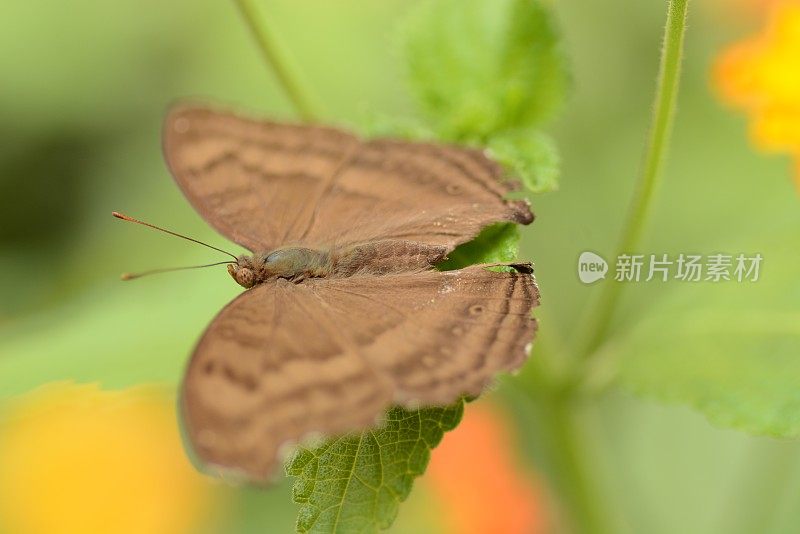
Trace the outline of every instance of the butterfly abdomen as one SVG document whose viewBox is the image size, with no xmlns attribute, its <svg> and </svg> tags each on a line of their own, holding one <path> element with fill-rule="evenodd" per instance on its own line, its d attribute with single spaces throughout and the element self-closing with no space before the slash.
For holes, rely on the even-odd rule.
<svg viewBox="0 0 800 534">
<path fill-rule="evenodd" d="M 352 246 L 331 252 L 332 277 L 348 277 L 360 274 L 382 275 L 395 273 L 417 271 L 429 268 L 445 258 L 448 248 L 438 245 L 430 245 L 416 242 L 397 240 L 386 240 Z"/>
</svg>

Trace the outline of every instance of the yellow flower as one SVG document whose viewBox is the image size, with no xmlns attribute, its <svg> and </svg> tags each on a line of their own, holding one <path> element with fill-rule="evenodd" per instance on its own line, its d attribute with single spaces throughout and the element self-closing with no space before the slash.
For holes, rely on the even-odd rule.
<svg viewBox="0 0 800 534">
<path fill-rule="evenodd" d="M 714 75 L 715 83 L 723 99 L 729 103 L 744 110 L 751 118 L 751 137 L 759 148 L 766 151 L 791 153 L 796 159 L 800 159 L 800 2 L 796 1 L 779 2 L 774 9 L 764 31 L 760 34 L 730 47 L 717 62 Z M 800 188 L 800 174 L 795 174 L 797 187 Z"/>
<path fill-rule="evenodd" d="M 73 533 L 166 534 L 198 532 L 209 519 L 217 496 L 212 482 L 196 472 L 184 456 L 174 413 L 174 402 L 165 390 L 151 386 L 133 388 L 122 391 L 103 391 L 96 386 L 52 383 L 4 405 L 0 422 L 0 531 L 18 534 L 69 534 Z"/>
</svg>

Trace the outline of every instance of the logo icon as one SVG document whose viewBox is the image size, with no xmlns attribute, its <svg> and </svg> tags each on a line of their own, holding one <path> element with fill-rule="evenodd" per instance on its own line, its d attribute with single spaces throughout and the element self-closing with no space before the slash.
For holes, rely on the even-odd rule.
<svg viewBox="0 0 800 534">
<path fill-rule="evenodd" d="M 608 264 L 601 256 L 589 251 L 585 251 L 579 256 L 578 263 L 578 276 L 582 283 L 586 284 L 590 284 L 604 278 L 608 270 Z"/>
</svg>

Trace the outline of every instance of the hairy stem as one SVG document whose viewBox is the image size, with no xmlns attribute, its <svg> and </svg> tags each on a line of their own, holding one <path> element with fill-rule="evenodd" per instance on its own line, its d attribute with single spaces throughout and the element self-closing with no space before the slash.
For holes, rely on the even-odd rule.
<svg viewBox="0 0 800 534">
<path fill-rule="evenodd" d="M 578 534 L 609 534 L 616 531 L 617 516 L 606 495 L 592 456 L 592 437 L 588 430 L 581 405 L 573 399 L 559 395 L 559 391 L 546 389 L 546 384 L 539 384 L 539 389 L 531 389 L 531 384 L 516 380 L 508 380 L 509 387 L 504 389 L 504 393 L 521 418 L 520 423 L 538 474 L 545 477 L 561 512 L 555 515 L 562 517 L 566 531 Z"/>
<path fill-rule="evenodd" d="M 613 532 L 606 503 L 592 468 L 594 464 L 586 453 L 586 438 L 579 423 L 575 406 L 562 399 L 553 399 L 540 407 L 545 429 L 549 432 L 551 466 L 554 470 L 552 481 L 570 513 L 569 519 L 575 532 L 589 534 L 604 534 Z"/>
<path fill-rule="evenodd" d="M 642 168 L 629 209 L 617 250 L 617 255 L 634 252 L 639 243 L 649 218 L 654 198 L 661 179 L 664 161 L 672 128 L 679 84 L 688 6 L 688 0 L 670 0 L 664 36 L 657 87 L 654 103 L 652 123 Z M 622 283 L 610 279 L 603 287 L 595 309 L 587 323 L 585 334 L 579 338 L 577 358 L 588 359 L 606 338 L 617 306 L 622 288 Z"/>
<path fill-rule="evenodd" d="M 579 337 L 573 368 L 563 380 L 548 370 L 545 362 L 532 361 L 516 385 L 521 386 L 532 403 L 535 415 L 532 420 L 543 446 L 540 457 L 551 482 L 568 514 L 575 531 L 581 533 L 605 533 L 614 531 L 614 515 L 592 468 L 591 458 L 587 457 L 586 450 L 589 446 L 579 423 L 575 382 L 583 379 L 588 367 L 587 360 L 605 340 L 620 296 L 621 284 L 610 280 L 604 287 L 584 334 Z M 651 127 L 643 164 L 619 243 L 619 253 L 633 252 L 638 245 L 649 216 L 660 179 L 673 121 L 679 83 L 688 4 L 688 0 L 670 0 L 665 30 Z"/>
<path fill-rule="evenodd" d="M 270 28 L 265 19 L 259 16 L 252 0 L 234 0 L 255 39 L 264 58 L 297 112 L 304 121 L 312 121 L 319 115 L 308 92 L 299 81 L 296 72 L 280 49 Z"/>
</svg>

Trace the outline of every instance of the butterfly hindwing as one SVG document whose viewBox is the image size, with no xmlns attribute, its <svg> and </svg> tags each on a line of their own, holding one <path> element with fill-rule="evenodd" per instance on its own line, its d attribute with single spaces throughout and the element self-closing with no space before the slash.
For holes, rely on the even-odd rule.
<svg viewBox="0 0 800 534">
<path fill-rule="evenodd" d="M 311 281 L 310 287 L 314 288 L 346 334 L 353 339 L 370 365 L 392 384 L 393 402 L 410 406 L 450 404 L 463 395 L 478 396 L 497 373 L 518 369 L 527 357 L 537 324 L 530 311 L 539 304 L 539 292 L 529 264 L 516 264 L 511 270 L 496 272 L 479 265 L 453 271 L 427 271 Z"/>
<path fill-rule="evenodd" d="M 243 293 L 213 320 L 192 356 L 183 390 L 183 409 L 190 440 L 202 461 L 238 472 L 255 481 L 265 481 L 278 464 L 280 447 L 315 434 L 335 435 L 372 426 L 390 405 L 449 404 L 463 395 L 478 395 L 497 372 L 517 369 L 524 360 L 537 323 L 530 316 L 531 309 L 538 304 L 538 289 L 527 265 L 517 265 L 508 272 L 497 272 L 478 266 L 450 272 L 429 271 L 310 280 L 300 285 L 281 280 L 263 284 Z"/>
<path fill-rule="evenodd" d="M 336 434 L 372 425 L 390 402 L 392 395 L 390 386 L 368 363 L 356 348 L 334 328 L 312 291 L 305 286 L 279 280 L 247 290 L 222 310 L 209 326 L 196 347 L 187 370 L 182 391 L 183 416 L 189 439 L 195 452 L 205 464 L 233 472 L 253 481 L 264 482 L 273 474 L 281 447 L 297 442 L 312 433 Z"/>
</svg>

